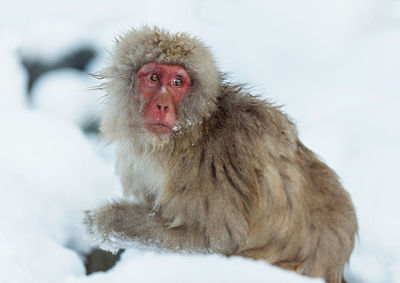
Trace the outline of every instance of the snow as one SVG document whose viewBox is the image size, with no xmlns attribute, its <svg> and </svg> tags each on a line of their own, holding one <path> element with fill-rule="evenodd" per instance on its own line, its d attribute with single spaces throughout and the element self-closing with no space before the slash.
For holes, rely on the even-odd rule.
<svg viewBox="0 0 400 283">
<path fill-rule="evenodd" d="M 255 92 L 280 104 L 298 125 L 301 139 L 335 170 L 352 196 L 359 217 L 360 233 L 346 275 L 348 282 L 400 282 L 400 200 L 398 170 L 400 155 L 400 81 L 399 77 L 400 55 L 400 0 L 395 0 L 271 1 L 195 1 L 127 1 L 118 0 L 107 2 L 73 0 L 64 2 L 14 0 L 3 5 L 0 11 L 0 172 L 0 282 L 186 282 L 189 277 L 191 282 L 317 282 L 257 261 L 234 257 L 166 254 L 133 249 L 124 253 L 119 263 L 109 271 L 86 276 L 81 255 L 91 249 L 83 234 L 81 223 L 83 211 L 120 195 L 119 181 L 115 176 L 109 147 L 82 133 L 81 126 L 100 115 L 101 102 L 97 92 L 88 90 L 96 84 L 88 75 L 70 70 L 61 70 L 43 75 L 33 89 L 33 108 L 28 107 L 24 98 L 27 81 L 27 75 L 21 65 L 19 55 L 53 61 L 80 46 L 92 46 L 101 53 L 90 65 L 88 72 L 96 72 L 105 64 L 115 36 L 146 23 L 158 25 L 174 31 L 186 31 L 198 36 L 210 46 L 221 69 L 230 73 L 233 81 L 251 83 Z"/>
<path fill-rule="evenodd" d="M 81 227 L 82 210 L 99 204 L 99 200 L 93 197 L 97 195 L 107 198 L 119 186 L 118 181 L 112 172 L 112 166 L 101 159 L 97 154 L 92 145 L 74 125 L 52 116 L 39 112 L 21 109 L 23 110 L 3 111 L 0 115 L 0 126 L 2 134 L 0 141 L 0 185 L 2 192 L 0 203 L 0 227 L 1 225 L 0 246 L 4 270 L 0 273 L 0 282 L 43 282 L 41 280 L 60 281 L 71 275 L 84 275 L 84 268 L 77 252 L 84 252 L 90 249 L 89 244 L 84 239 Z M 73 245 L 76 251 L 66 248 Z"/>
<path fill-rule="evenodd" d="M 45 112 L 55 114 L 61 118 L 71 121 L 84 128 L 93 121 L 100 120 L 101 105 L 103 93 L 98 90 L 92 90 L 98 86 L 99 82 L 95 79 L 88 75 L 83 75 L 77 71 L 69 69 L 62 69 L 42 75 L 32 89 L 33 106 Z"/>
<path fill-rule="evenodd" d="M 20 43 L 18 37 L 9 32 L 0 29 L 0 41 L 1 39 L 0 49 L 0 110 L 10 108 L 19 108 L 24 107 L 25 103 L 24 94 L 25 86 L 27 82 L 26 74 L 24 72 L 23 68 L 20 64 L 17 57 L 18 47 Z"/>
<path fill-rule="evenodd" d="M 195 283 L 214 282 L 263 282 L 265 281 L 273 283 L 287 282 L 322 283 L 322 279 L 311 279 L 299 276 L 293 272 L 282 272 L 279 268 L 267 265 L 264 261 L 252 261 L 237 257 L 227 259 L 217 255 L 205 256 L 173 255 L 167 254 L 157 254 L 153 252 L 135 252 L 123 253 L 121 262 L 112 270 L 106 273 L 95 274 L 87 278 L 74 278 L 66 281 L 67 283 L 71 282 L 86 283 L 121 282 L 160 282 L 191 282 Z"/>
</svg>

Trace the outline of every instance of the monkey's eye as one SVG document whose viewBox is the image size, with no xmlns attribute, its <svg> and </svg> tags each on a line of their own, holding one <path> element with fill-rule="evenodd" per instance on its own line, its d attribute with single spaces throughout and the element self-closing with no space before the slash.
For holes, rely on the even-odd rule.
<svg viewBox="0 0 400 283">
<path fill-rule="evenodd" d="M 147 79 L 148 79 L 153 82 L 158 82 L 159 80 L 159 76 L 157 74 L 153 73 L 149 75 L 148 74 Z"/>
<path fill-rule="evenodd" d="M 182 79 L 178 78 L 174 79 L 171 83 L 173 85 L 178 87 L 182 85 L 183 83 Z"/>
</svg>

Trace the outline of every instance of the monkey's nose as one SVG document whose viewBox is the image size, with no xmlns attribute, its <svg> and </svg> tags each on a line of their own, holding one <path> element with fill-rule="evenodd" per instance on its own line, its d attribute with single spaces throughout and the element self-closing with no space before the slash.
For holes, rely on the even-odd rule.
<svg viewBox="0 0 400 283">
<path fill-rule="evenodd" d="M 160 111 L 167 111 L 168 107 L 167 105 L 163 106 L 159 104 L 157 104 L 157 109 Z"/>
</svg>

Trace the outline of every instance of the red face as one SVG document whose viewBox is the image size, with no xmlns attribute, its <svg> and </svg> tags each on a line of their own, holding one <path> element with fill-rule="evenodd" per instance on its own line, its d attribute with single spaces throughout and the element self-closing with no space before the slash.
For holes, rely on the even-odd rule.
<svg viewBox="0 0 400 283">
<path fill-rule="evenodd" d="M 187 93 L 191 86 L 191 81 L 189 75 L 183 67 L 176 65 L 170 65 L 154 63 L 149 63 L 142 66 L 138 71 L 136 75 L 136 81 L 138 86 L 139 92 L 143 96 L 145 103 L 144 114 L 144 127 L 151 132 L 159 136 L 165 134 L 170 133 L 176 124 L 177 118 L 177 114 L 176 110 L 179 102 Z"/>
</svg>

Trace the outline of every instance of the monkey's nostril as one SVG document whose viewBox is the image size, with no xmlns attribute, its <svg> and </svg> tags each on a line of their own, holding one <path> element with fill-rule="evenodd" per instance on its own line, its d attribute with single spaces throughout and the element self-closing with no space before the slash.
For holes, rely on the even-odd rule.
<svg viewBox="0 0 400 283">
<path fill-rule="evenodd" d="M 157 104 L 157 109 L 160 111 L 167 111 L 168 107 L 168 105 L 164 106 L 160 106 L 162 105 Z"/>
</svg>

